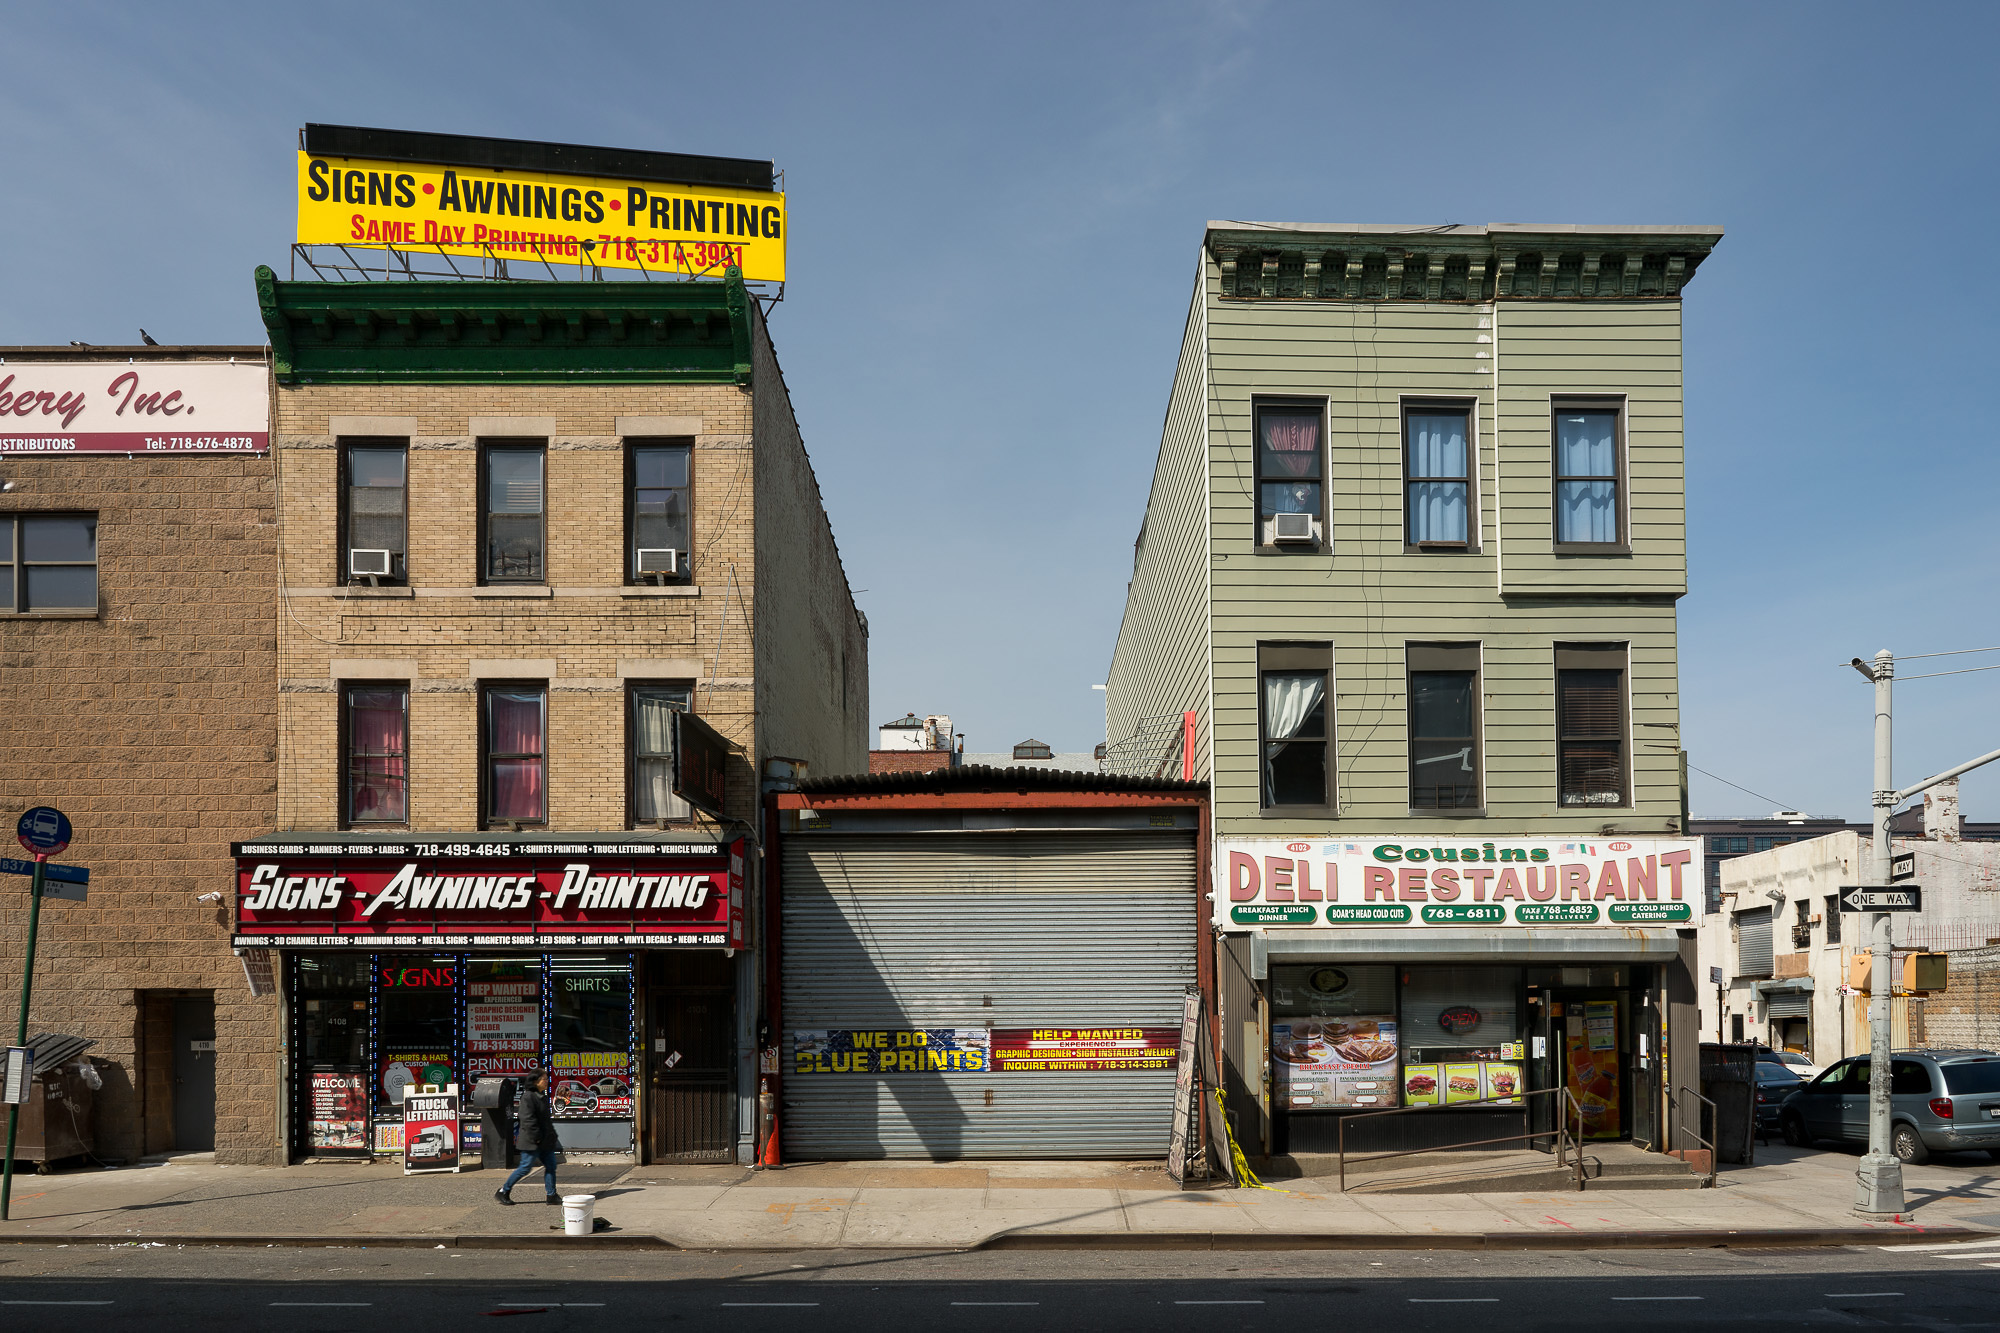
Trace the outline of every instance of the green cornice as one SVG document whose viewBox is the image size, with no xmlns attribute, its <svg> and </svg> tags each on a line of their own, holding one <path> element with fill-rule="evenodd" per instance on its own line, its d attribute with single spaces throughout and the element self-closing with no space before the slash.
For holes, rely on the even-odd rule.
<svg viewBox="0 0 2000 1333">
<path fill-rule="evenodd" d="M 1205 246 L 1218 269 L 1223 298 L 1367 301 L 1570 301 L 1675 299 L 1722 236 L 1721 228 L 1691 227 L 1592 228 L 1563 226 L 1350 227 L 1218 222 L 1209 224 Z"/>
<path fill-rule="evenodd" d="M 615 282 L 433 281 L 350 283 L 279 281 L 270 268 L 260 266 L 255 273 L 260 313 L 272 341 L 274 378 L 281 384 L 514 382 L 733 383 L 748 387 L 751 376 L 751 329 L 748 296 L 737 268 L 728 268 L 722 282 Z"/>
</svg>

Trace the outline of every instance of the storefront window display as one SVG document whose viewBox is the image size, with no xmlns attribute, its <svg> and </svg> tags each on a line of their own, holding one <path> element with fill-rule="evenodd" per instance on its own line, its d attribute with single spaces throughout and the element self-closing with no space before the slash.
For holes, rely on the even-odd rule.
<svg viewBox="0 0 2000 1333">
<path fill-rule="evenodd" d="M 1520 1002 L 1523 974 L 1517 967 L 1408 967 L 1402 969 L 1401 999 L 1406 1049 L 1402 1072 L 1407 1105 L 1447 1105 L 1497 1098 L 1513 1099 L 1524 1086 L 1525 1038 Z"/>
<path fill-rule="evenodd" d="M 1395 999 L 1395 969 L 1388 965 L 1305 965 L 1273 967 L 1272 1054 L 1277 1096 L 1288 1110 L 1343 1108 L 1386 1109 L 1398 1105 L 1398 1027 Z"/>
<path fill-rule="evenodd" d="M 618 1150 L 629 1146 L 634 1103 L 633 955 L 404 953 L 354 954 L 292 954 L 288 966 L 294 1045 L 295 1150 L 305 1156 L 395 1151 L 400 1145 L 403 1101 L 426 1085 L 458 1084 L 466 1094 L 479 1077 L 522 1077 L 540 1068 L 550 1068 L 558 1118 L 603 1122 L 572 1146 Z"/>
</svg>

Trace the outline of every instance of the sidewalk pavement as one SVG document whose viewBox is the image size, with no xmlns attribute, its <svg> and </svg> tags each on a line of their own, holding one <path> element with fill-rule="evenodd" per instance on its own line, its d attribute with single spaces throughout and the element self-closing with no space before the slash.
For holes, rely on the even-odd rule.
<svg viewBox="0 0 2000 1333">
<path fill-rule="evenodd" d="M 0 1224 L 0 1243 L 284 1244 L 510 1248 L 550 1245 L 674 1249 L 1262 1248 L 1633 1248 L 1907 1243 L 2000 1234 L 2000 1167 L 1944 1165 L 1905 1168 L 1910 1213 L 1899 1223 L 1865 1223 L 1851 1215 L 1855 1154 L 1760 1147 L 1760 1166 L 1724 1170 L 1717 1189 L 1344 1196 L 1330 1180 L 1279 1181 L 1276 1188 L 1176 1189 L 1154 1162 L 812 1163 L 758 1172 L 741 1168 L 572 1163 L 558 1172 L 564 1193 L 594 1193 L 609 1229 L 587 1238 L 563 1238 L 561 1210 L 543 1206 L 539 1171 L 514 1191 L 521 1206 L 503 1208 L 492 1199 L 500 1172 L 404 1176 L 396 1164 L 317 1164 L 278 1168 L 218 1166 L 201 1156 L 128 1167 L 16 1176 L 11 1220 Z"/>
</svg>

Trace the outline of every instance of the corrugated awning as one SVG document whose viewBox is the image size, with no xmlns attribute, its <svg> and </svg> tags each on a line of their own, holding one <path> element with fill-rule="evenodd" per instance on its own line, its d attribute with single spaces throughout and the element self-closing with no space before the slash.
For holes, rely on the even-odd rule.
<svg viewBox="0 0 2000 1333">
<path fill-rule="evenodd" d="M 1808 976 L 1760 981 L 1755 983 L 1755 989 L 1759 992 L 1767 994 L 1794 993 L 1812 993 L 1815 988 L 1814 978 Z"/>
<path fill-rule="evenodd" d="M 36 1069 L 41 1070 L 55 1069 L 72 1060 L 97 1043 L 92 1039 L 49 1033 L 41 1033 L 30 1036 L 27 1044 L 34 1053 L 33 1062 Z"/>
<path fill-rule="evenodd" d="M 1253 935 L 1252 975 L 1260 980 L 1268 976 L 1268 961 L 1335 959 L 1428 962 L 1566 962 L 1647 963 L 1677 957 L 1681 942 L 1676 933 L 1575 929 L 1494 932 L 1473 930 L 1418 929 L 1414 930 L 1317 930 Z"/>
</svg>

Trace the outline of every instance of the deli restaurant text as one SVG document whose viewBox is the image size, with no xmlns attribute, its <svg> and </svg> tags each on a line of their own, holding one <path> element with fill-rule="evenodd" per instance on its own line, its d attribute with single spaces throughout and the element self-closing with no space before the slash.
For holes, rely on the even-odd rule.
<svg viewBox="0 0 2000 1333">
<path fill-rule="evenodd" d="M 454 226 L 444 215 L 502 217 L 600 224 L 616 213 L 625 227 L 686 236 L 697 235 L 777 240 L 783 238 L 783 210 L 779 207 L 661 192 L 636 185 L 613 189 L 572 187 L 499 179 L 482 179 L 445 168 L 439 181 L 420 184 L 412 173 L 343 168 L 316 157 L 309 162 L 306 196 L 311 201 L 416 212 L 421 207 L 439 216 L 421 221 L 375 223 L 377 235 L 364 234 L 370 222 L 363 213 L 353 215 L 353 225 L 364 229 L 350 238 L 392 244 L 468 244 L 467 226 Z M 436 198 L 419 200 L 419 191 Z M 398 234 L 379 234 L 392 227 Z"/>
<path fill-rule="evenodd" d="M 1512 864 L 1485 865 L 1479 855 L 1436 857 L 1453 865 L 1359 865 L 1359 895 L 1350 902 L 1454 902 L 1463 897 L 1472 902 L 1658 900 L 1664 891 L 1673 902 L 1683 900 L 1683 872 L 1693 857 L 1688 850 L 1622 858 L 1608 857 L 1595 866 L 1582 862 L 1550 862 L 1539 866 L 1524 855 Z M 1317 885 L 1311 859 L 1257 855 L 1231 850 L 1228 855 L 1227 881 L 1231 903 L 1341 902 L 1340 864 L 1332 859 L 1321 862 Z M 1547 860 L 1546 849 L 1535 848 L 1534 860 Z"/>
</svg>

